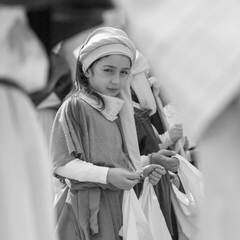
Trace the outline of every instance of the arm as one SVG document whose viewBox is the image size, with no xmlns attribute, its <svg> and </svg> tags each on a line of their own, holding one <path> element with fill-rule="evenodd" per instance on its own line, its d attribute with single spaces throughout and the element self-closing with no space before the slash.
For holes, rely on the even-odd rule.
<svg viewBox="0 0 240 240">
<path fill-rule="evenodd" d="M 56 169 L 55 173 L 61 176 L 72 179 L 82 182 L 92 182 L 105 184 L 109 183 L 120 189 L 127 190 L 131 189 L 134 185 L 138 183 L 140 177 L 140 173 L 132 172 L 125 169 L 119 168 L 112 168 L 97 166 L 91 163 L 83 161 L 79 159 L 75 159 L 70 162 Z"/>
<path fill-rule="evenodd" d="M 76 180 L 82 182 L 96 182 L 106 184 L 107 182 L 107 176 L 109 169 L 108 167 L 104 167 L 93 165 L 93 164 L 76 158 L 63 166 L 58 167 L 55 171 L 56 174 L 61 176 L 64 177 Z"/>
<path fill-rule="evenodd" d="M 181 124 L 175 124 L 171 126 L 166 132 L 159 136 L 160 139 L 162 144 L 161 148 L 165 148 L 165 149 L 177 142 L 177 141 L 183 137 L 183 128 Z"/>
</svg>

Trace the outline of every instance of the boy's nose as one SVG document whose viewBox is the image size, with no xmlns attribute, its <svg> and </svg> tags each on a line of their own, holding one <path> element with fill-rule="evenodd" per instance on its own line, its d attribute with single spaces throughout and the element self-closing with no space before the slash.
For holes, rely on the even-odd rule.
<svg viewBox="0 0 240 240">
<path fill-rule="evenodd" d="M 112 83 L 117 84 L 121 83 L 120 82 L 120 76 L 117 72 L 113 77 L 112 79 Z"/>
</svg>

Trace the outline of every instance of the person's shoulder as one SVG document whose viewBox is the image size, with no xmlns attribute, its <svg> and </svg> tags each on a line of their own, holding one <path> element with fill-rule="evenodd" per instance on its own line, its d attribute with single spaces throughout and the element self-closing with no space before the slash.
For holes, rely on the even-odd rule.
<svg viewBox="0 0 240 240">
<path fill-rule="evenodd" d="M 66 109 L 74 108 L 78 108 L 82 106 L 84 103 L 84 102 L 81 98 L 79 94 L 77 95 L 73 95 L 69 97 L 62 103 L 61 108 Z"/>
<path fill-rule="evenodd" d="M 80 114 L 81 115 L 88 115 L 89 113 L 90 108 L 91 108 L 89 104 L 81 97 L 81 93 L 77 95 L 73 95 L 65 100 L 62 105 L 61 107 L 62 109 L 61 111 L 68 114 L 70 113 L 76 115 Z"/>
</svg>

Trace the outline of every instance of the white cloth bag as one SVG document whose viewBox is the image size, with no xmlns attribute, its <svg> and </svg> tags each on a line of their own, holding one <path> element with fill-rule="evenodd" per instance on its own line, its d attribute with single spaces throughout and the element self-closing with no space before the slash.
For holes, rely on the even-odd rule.
<svg viewBox="0 0 240 240">
<path fill-rule="evenodd" d="M 185 193 L 178 190 L 175 185 L 172 184 L 172 190 L 171 198 L 178 224 L 179 236 L 179 240 L 193 240 L 199 230 L 199 225 L 200 207 L 203 201 L 203 177 L 200 171 L 180 155 L 177 155 L 177 157 L 180 161 L 180 166 L 178 170 L 178 175 L 184 188 Z"/>
<path fill-rule="evenodd" d="M 119 235 L 123 237 L 123 240 L 152 240 L 154 239 L 152 235 L 151 231 L 139 201 L 133 189 L 132 189 L 128 191 L 126 190 L 124 191 L 123 200 L 123 204 L 122 208 L 123 212 L 123 225 L 121 229 L 120 230 Z"/>
<path fill-rule="evenodd" d="M 144 181 L 142 194 L 141 195 L 139 199 L 141 205 L 144 213 L 147 220 L 152 233 L 153 237 L 154 240 L 170 240 L 172 239 L 168 229 L 163 215 L 156 195 L 152 185 L 153 184 L 149 183 L 149 179 L 147 176 Z"/>
</svg>

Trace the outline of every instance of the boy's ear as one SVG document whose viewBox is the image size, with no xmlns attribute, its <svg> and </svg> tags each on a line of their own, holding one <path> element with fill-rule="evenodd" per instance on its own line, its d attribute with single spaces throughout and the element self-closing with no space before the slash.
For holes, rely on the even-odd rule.
<svg viewBox="0 0 240 240">
<path fill-rule="evenodd" d="M 90 76 L 89 69 L 84 73 L 87 78 L 91 77 Z"/>
</svg>

